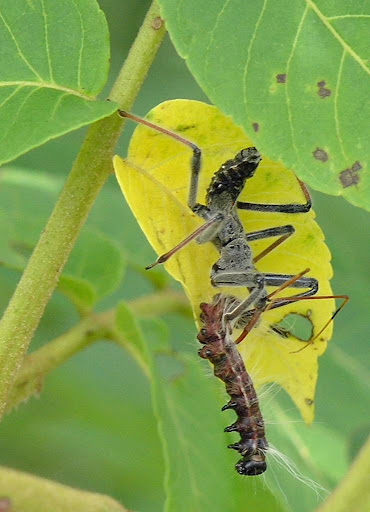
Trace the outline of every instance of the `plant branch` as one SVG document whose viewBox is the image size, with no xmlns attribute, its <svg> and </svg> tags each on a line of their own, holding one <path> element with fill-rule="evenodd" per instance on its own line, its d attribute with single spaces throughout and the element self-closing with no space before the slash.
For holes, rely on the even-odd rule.
<svg viewBox="0 0 370 512">
<path fill-rule="evenodd" d="M 108 496 L 100 494 L 69 487 L 60 483 L 4 467 L 0 467 L 0 499 L 1 511 L 46 512 L 66 511 L 71 512 L 127 512 L 129 511 L 116 501 Z"/>
<path fill-rule="evenodd" d="M 59 336 L 55 338 L 39 349 L 26 356 L 16 378 L 15 382 L 10 391 L 6 408 L 6 412 L 10 412 L 15 406 L 27 400 L 33 395 L 40 393 L 45 378 L 49 373 L 62 364 L 72 356 L 85 348 L 95 341 L 107 339 L 117 342 L 121 346 L 126 347 L 137 360 L 138 363 L 146 373 L 146 363 L 141 359 L 139 354 L 130 345 L 116 329 L 115 314 L 115 309 L 97 314 L 93 313 L 79 322 L 76 326 Z M 183 294 L 170 290 L 144 296 L 129 302 L 128 305 L 134 314 L 143 317 L 175 312 L 181 312 L 190 313 L 190 309 L 187 299 Z"/>
<path fill-rule="evenodd" d="M 82 147 L 61 194 L 42 234 L 0 323 L 0 417 L 4 409 L 8 394 L 35 330 L 43 314 L 46 305 L 57 284 L 59 277 L 98 193 L 112 170 L 112 155 L 122 128 L 122 122 L 118 115 L 114 114 L 109 117 L 99 121 L 90 126 Z M 150 9 L 112 90 L 110 97 L 119 103 L 120 108 L 130 110 L 164 34 L 164 27 L 157 29 L 156 21 L 159 16 L 159 8 L 154 0 Z"/>
<path fill-rule="evenodd" d="M 369 483 L 370 465 L 370 437 L 362 448 L 345 476 L 339 485 L 322 505 L 318 508 L 316 512 L 346 512 L 350 511 L 363 512 L 370 510 L 370 487 Z"/>
</svg>

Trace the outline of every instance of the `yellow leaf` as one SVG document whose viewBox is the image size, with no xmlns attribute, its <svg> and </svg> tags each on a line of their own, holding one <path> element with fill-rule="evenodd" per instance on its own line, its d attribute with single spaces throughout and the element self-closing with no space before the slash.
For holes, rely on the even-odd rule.
<svg viewBox="0 0 370 512">
<path fill-rule="evenodd" d="M 127 201 L 149 241 L 158 254 L 165 253 L 203 223 L 186 205 L 190 176 L 190 149 L 167 136 L 140 125 L 132 136 L 127 161 L 115 156 L 114 163 L 117 178 Z M 300 301 L 263 313 L 261 321 L 239 346 L 247 368 L 251 372 L 257 387 L 270 382 L 277 382 L 287 391 L 298 407 L 307 423 L 313 420 L 314 407 L 313 403 L 318 369 L 317 359 L 325 350 L 332 333 L 332 323 L 314 343 L 298 353 L 291 353 L 303 347 L 305 343 L 290 334 L 286 337 L 272 330 L 271 325 L 278 323 L 288 315 L 294 313 L 310 319 L 314 336 L 331 316 L 335 308 L 334 299 Z M 172 100 L 160 104 L 148 114 L 148 119 L 178 133 L 199 145 L 203 156 L 198 201 L 204 202 L 206 190 L 215 171 L 228 159 L 233 158 L 238 151 L 253 144 L 236 125 L 214 107 L 197 101 L 185 100 Z M 309 275 L 319 280 L 319 295 L 332 295 L 329 280 L 332 275 L 329 250 L 325 244 L 322 231 L 314 220 L 313 210 L 305 214 L 285 214 L 238 211 L 247 232 L 293 223 L 297 232 L 256 264 L 261 272 L 295 274 L 309 267 Z M 165 263 L 166 270 L 183 285 L 192 305 L 196 321 L 199 326 L 199 303 L 211 301 L 213 296 L 220 291 L 244 298 L 248 292 L 245 288 L 217 289 L 210 285 L 210 269 L 218 258 L 218 252 L 211 243 L 200 245 L 193 241 Z M 249 180 L 239 200 L 243 201 L 265 203 L 304 203 L 305 199 L 293 172 L 264 157 L 253 179 Z M 274 240 L 268 239 L 251 243 L 253 253 L 258 254 Z M 291 289 L 282 291 L 281 296 L 293 294 Z"/>
</svg>

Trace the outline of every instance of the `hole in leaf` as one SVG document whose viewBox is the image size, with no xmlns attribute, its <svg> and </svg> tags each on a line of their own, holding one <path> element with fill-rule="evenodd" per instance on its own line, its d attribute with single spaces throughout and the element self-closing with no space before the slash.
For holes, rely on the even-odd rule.
<svg viewBox="0 0 370 512">
<path fill-rule="evenodd" d="M 305 342 L 309 341 L 312 337 L 313 333 L 313 326 L 311 321 L 308 316 L 303 315 L 295 313 L 291 313 L 286 316 L 278 323 L 271 326 L 272 330 L 278 334 L 282 337 L 287 337 L 291 335 L 300 340 Z"/>
</svg>

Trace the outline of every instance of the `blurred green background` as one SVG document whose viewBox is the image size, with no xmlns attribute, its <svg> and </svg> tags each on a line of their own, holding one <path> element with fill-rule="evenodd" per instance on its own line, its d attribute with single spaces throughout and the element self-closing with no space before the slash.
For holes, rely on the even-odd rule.
<svg viewBox="0 0 370 512">
<path fill-rule="evenodd" d="M 148 383 L 133 359 L 117 346 L 105 342 L 98 343 L 79 354 L 48 377 L 40 399 L 32 399 L 5 418 L 0 427 L 1 448 L 0 463 L 74 486 L 111 495 L 131 509 L 149 512 L 161 510 L 164 497 L 162 488 L 164 465 L 152 410 Z M 350 294 L 350 303 L 336 319 L 334 336 L 327 352 L 321 359 L 316 404 L 316 420 L 321 426 L 334 432 L 341 450 L 338 461 L 333 453 L 333 484 L 344 472 L 369 430 L 369 421 L 366 415 L 369 403 L 367 373 L 368 291 L 370 287 L 368 214 L 338 198 L 313 193 L 315 211 L 333 256 L 334 278 L 332 283 L 335 293 Z M 153 261 L 153 253 L 128 209 L 113 176 L 102 191 L 87 222 L 88 226 L 108 235 L 141 265 Z M 160 102 L 172 98 L 206 99 L 166 36 L 134 107 L 134 112 L 141 115 Z M 145 0 L 99 0 L 107 17 L 111 33 L 112 63 L 108 88 L 127 53 L 150 3 Z M 81 130 L 51 142 L 19 158 L 12 166 L 28 169 L 31 175 L 42 172 L 53 178 L 57 188 L 61 187 L 82 142 L 86 130 Z M 77 320 L 76 312 L 67 299 L 55 292 L 30 349 L 35 349 L 73 325 Z M 100 311 L 115 305 L 120 298 L 130 299 L 152 291 L 150 283 L 129 267 L 121 287 L 97 306 Z M 190 352 L 197 356 L 196 328 L 191 321 L 175 315 L 166 317 L 174 346 Z M 5 189 L 0 196 L 3 205 L 17 194 L 21 209 L 27 200 L 37 213 L 45 217 L 52 207 L 55 194 L 39 194 Z M 1 294 L 0 300 L 3 309 L 6 305 L 19 277 L 16 272 L 0 269 Z M 123 156 L 133 126 L 128 126 L 116 151 Z M 312 446 L 326 464 L 331 464 L 326 445 Z M 282 399 L 290 413 L 293 406 L 287 397 Z"/>
</svg>

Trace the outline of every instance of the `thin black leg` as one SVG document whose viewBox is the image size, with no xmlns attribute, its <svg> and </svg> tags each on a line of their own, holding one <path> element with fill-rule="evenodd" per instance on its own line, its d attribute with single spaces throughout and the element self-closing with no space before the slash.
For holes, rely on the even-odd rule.
<svg viewBox="0 0 370 512">
<path fill-rule="evenodd" d="M 237 208 L 243 210 L 257 211 L 261 212 L 274 213 L 307 213 L 311 209 L 312 205 L 312 201 L 309 193 L 304 183 L 298 180 L 300 186 L 306 200 L 306 203 L 302 204 L 295 203 L 285 204 L 262 204 L 237 201 Z"/>
<path fill-rule="evenodd" d="M 280 226 L 276 227 L 249 233 L 246 233 L 246 238 L 248 242 L 262 239 L 272 237 L 279 236 L 280 238 L 271 244 L 265 249 L 260 253 L 253 258 L 253 263 L 256 263 L 280 245 L 292 235 L 296 231 L 292 225 L 287 225 L 285 226 Z"/>
<path fill-rule="evenodd" d="M 277 299 L 274 303 L 269 309 L 274 309 L 283 306 L 292 302 L 292 299 L 296 299 L 298 300 L 305 297 L 310 297 L 316 294 L 318 290 L 319 284 L 317 279 L 309 277 L 301 277 L 295 281 L 288 287 L 297 288 L 308 288 L 308 290 L 304 292 L 290 296 L 285 298 Z M 282 274 L 268 273 L 264 274 L 265 280 L 265 286 L 271 286 L 278 287 L 294 277 L 294 275 Z"/>
<path fill-rule="evenodd" d="M 237 208 L 242 210 L 246 210 L 262 212 L 273 213 L 306 213 L 310 210 L 312 206 L 311 200 L 303 204 L 273 204 L 262 204 L 237 201 Z"/>
<path fill-rule="evenodd" d="M 291 225 L 287 225 L 283 226 L 280 226 L 257 231 L 248 233 L 245 234 L 247 242 L 249 242 L 263 239 L 278 236 L 288 235 L 292 235 L 295 231 L 294 227 Z"/>
</svg>

